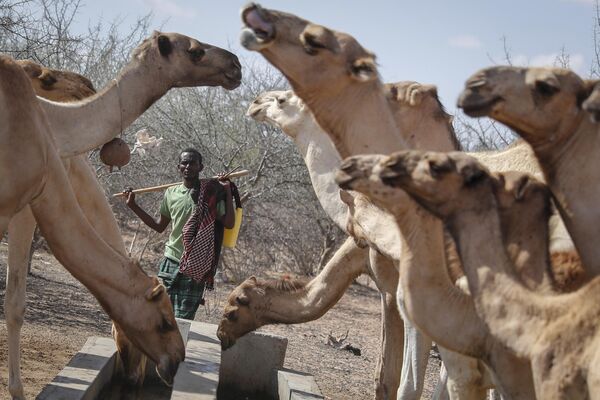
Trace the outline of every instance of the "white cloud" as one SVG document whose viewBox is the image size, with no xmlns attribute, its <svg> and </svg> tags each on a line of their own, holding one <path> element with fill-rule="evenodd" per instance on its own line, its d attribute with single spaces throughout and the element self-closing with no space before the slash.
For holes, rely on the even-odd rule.
<svg viewBox="0 0 600 400">
<path fill-rule="evenodd" d="M 538 66 L 562 67 L 561 63 L 558 62 L 559 53 L 553 53 L 549 54 L 540 54 L 530 57 L 520 54 L 511 58 L 513 66 Z M 568 63 L 570 69 L 580 74 L 584 74 L 584 56 L 579 53 L 576 54 L 568 55 Z"/>
<path fill-rule="evenodd" d="M 481 41 L 477 37 L 470 35 L 458 35 L 448 38 L 448 42 L 451 46 L 455 47 L 472 49 L 476 48 L 480 48 L 482 45 Z"/>
<path fill-rule="evenodd" d="M 170 17 L 187 18 L 192 18 L 196 17 L 196 12 L 192 9 L 182 7 L 173 0 L 143 0 L 143 3 L 150 7 L 157 17 L 166 16 Z"/>
</svg>

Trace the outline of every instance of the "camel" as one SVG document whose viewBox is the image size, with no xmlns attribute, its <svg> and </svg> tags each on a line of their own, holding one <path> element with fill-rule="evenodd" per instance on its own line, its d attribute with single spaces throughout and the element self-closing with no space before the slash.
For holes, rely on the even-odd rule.
<svg viewBox="0 0 600 400">
<path fill-rule="evenodd" d="M 334 173 L 341 160 L 337 151 L 327 136 L 314 121 L 310 112 L 299 98 L 291 91 L 273 91 L 260 94 L 249 107 L 246 114 L 259 121 L 268 122 L 279 127 L 294 140 L 306 162 L 314 189 L 321 204 L 328 214 L 343 231 L 346 227 L 347 206 L 342 202 L 337 194 L 338 189 L 333 180 Z M 445 150 L 459 147 L 450 123 L 450 118 L 445 112 L 437 97 L 437 88 L 432 85 L 422 85 L 411 80 L 385 85 L 385 92 L 401 131 L 410 133 L 408 140 L 411 146 Z M 405 324 L 405 340 L 406 346 L 404 350 L 401 385 L 399 398 L 420 398 L 431 340 L 421 335 L 407 320 Z M 377 266 L 385 267 L 381 261 L 372 264 L 369 271 L 383 295 L 390 299 L 386 302 L 382 298 L 382 307 L 395 301 L 398 277 L 395 271 L 386 273 L 385 279 L 376 279 L 384 273 Z M 385 365 L 383 389 L 380 380 L 376 386 L 376 396 L 387 398 L 387 393 L 395 393 L 397 388 L 389 383 L 390 375 L 397 375 L 397 371 L 391 370 Z M 391 311 L 384 308 L 381 313 L 384 316 L 382 338 L 397 335 L 402 333 L 385 321 L 386 315 Z M 401 349 L 383 348 L 381 356 L 387 360 L 396 359 L 392 352 Z M 464 371 L 460 380 L 468 380 L 464 361 L 457 369 Z M 343 268 L 332 268 L 331 273 L 342 274 L 351 273 Z M 371 259 L 382 257 L 378 252 L 371 250 Z M 223 329 L 221 335 L 232 335 Z M 479 372 L 477 377 L 471 381 L 480 381 Z M 391 341 L 381 340 L 386 344 Z M 376 375 L 382 377 L 381 372 Z"/>
<path fill-rule="evenodd" d="M 120 329 L 126 333 L 128 338 L 157 364 L 157 372 L 167 383 L 171 383 L 179 363 L 184 357 L 184 345 L 177 328 L 170 303 L 164 289 L 156 277 L 148 277 L 140 267 L 113 250 L 98 237 L 79 209 L 54 145 L 51 132 L 45 115 L 36 100 L 35 94 L 24 70 L 8 57 L 0 57 L 0 102 L 4 124 L 0 133 L 0 169 L 2 176 L 0 203 L 1 228 L 3 234 L 10 218 L 28 204 L 56 258 L 79 280 L 90 290 Z"/>
<path fill-rule="evenodd" d="M 113 89 L 109 88 L 102 93 L 91 103 L 84 103 L 87 109 L 68 106 L 70 112 L 79 111 L 80 115 L 74 120 L 80 125 L 84 124 L 83 118 L 97 121 L 99 130 L 108 129 L 108 140 L 117 134 L 171 87 L 190 85 L 222 85 L 230 90 L 239 84 L 240 66 L 234 54 L 203 44 L 179 34 L 163 34 L 156 32 L 141 45 L 134 54 L 134 59 L 118 79 L 113 82 Z M 78 188 L 77 194 L 80 205 L 90 215 L 94 215 L 95 229 L 112 248 L 125 255 L 125 249 L 111 209 L 95 179 L 95 174 L 90 170 L 83 157 L 75 157 L 70 160 L 70 178 Z M 24 63 L 24 67 L 31 76 L 38 78 L 32 83 L 43 94 L 55 100 L 61 99 L 55 96 L 62 91 L 72 98 L 82 99 L 84 95 L 76 93 L 78 89 L 86 95 L 85 87 L 92 87 L 89 81 L 81 77 L 75 78 L 73 74 L 44 69 L 40 70 L 32 63 Z M 19 301 L 24 307 L 24 291 L 17 287 L 24 287 L 24 280 L 18 276 L 24 274 L 28 251 L 23 247 L 12 246 L 13 251 L 9 261 L 13 267 L 9 272 L 9 282 L 16 280 L 16 284 L 9 284 L 22 299 L 16 299 L 7 292 L 7 300 L 16 303 L 16 323 L 21 326 L 23 307 L 18 307 Z M 25 232 L 35 227 L 32 215 L 24 211 L 21 218 L 14 220 L 11 236 L 11 242 L 30 243 L 32 234 Z M 113 109 L 130 102 L 136 105 L 123 111 L 123 120 L 119 119 L 118 127 L 108 118 L 102 118 L 111 112 L 110 97 L 119 102 Z M 117 335 L 117 343 L 120 349 L 135 358 L 135 350 L 122 347 L 127 345 L 125 335 Z M 135 85 L 143 92 L 132 90 L 115 96 L 114 86 L 120 88 Z M 144 78 L 154 83 L 153 79 L 161 78 L 166 82 L 151 88 L 142 82 Z M 23 391 L 18 378 L 10 383 L 11 393 Z M 89 125 L 82 132 L 70 130 L 73 139 L 84 139 Z M 45 102 L 44 106 L 56 113 L 60 104 Z M 143 378 L 143 372 L 138 372 L 131 379 L 135 381 Z M 69 121 L 63 118 L 61 124 L 62 134 Z M 132 368 L 139 364 L 133 359 L 129 360 Z M 10 342 L 18 341 L 18 332 Z M 95 138 L 94 145 L 103 140 Z M 82 142 L 68 142 L 73 146 Z M 18 352 L 18 344 L 11 347 Z M 18 240 L 17 232 L 24 236 Z M 57 114 L 50 114 L 53 121 Z M 9 333 L 12 326 L 8 323 Z M 13 355 L 12 360 L 19 359 Z M 7 322 L 11 320 L 7 315 Z"/>
<path fill-rule="evenodd" d="M 242 10 L 242 19 L 246 27 L 242 32 L 241 42 L 247 49 L 259 52 L 287 77 L 294 91 L 309 107 L 318 123 L 329 135 L 342 157 L 363 153 L 386 153 L 407 148 L 406 140 L 399 133 L 392 114 L 387 108 L 373 55 L 367 51 L 352 37 L 309 22 L 293 15 L 264 9 L 254 3 Z M 424 221 L 419 231 L 427 236 L 432 249 L 438 249 L 418 260 L 399 256 L 399 251 L 405 251 L 398 241 L 388 241 L 386 237 L 390 231 L 383 222 L 384 218 L 370 218 L 386 214 L 385 210 L 365 207 L 360 227 L 368 231 L 369 245 L 399 261 L 401 285 L 398 285 L 398 299 L 404 299 L 408 315 L 418 327 L 438 343 L 454 351 L 483 359 L 491 366 L 507 363 L 514 365 L 510 373 L 496 377 L 504 396 L 514 398 L 534 398 L 530 366 L 527 360 L 520 359 L 502 346 L 491 336 L 476 313 L 472 300 L 453 286 L 448 277 L 443 251 L 444 246 L 442 225 L 438 220 Z M 378 132 L 376 141 L 365 133 Z M 425 275 L 416 272 L 424 270 L 430 274 L 424 279 Z M 516 386 L 529 389 L 511 391 Z M 462 335 L 458 336 L 452 333 L 462 331 Z M 415 221 L 416 226 L 421 226 L 421 221 Z M 413 273 L 403 271 L 408 267 Z M 417 214 L 415 218 L 425 218 Z"/>
<path fill-rule="evenodd" d="M 575 244 L 585 268 L 592 277 L 600 273 L 600 251 L 592 239 L 600 235 L 600 217 L 596 205 L 600 197 L 600 188 L 589 182 L 596 182 L 600 163 L 595 155 L 600 146 L 598 138 L 598 125 L 594 124 L 582 108 L 582 103 L 592 92 L 595 81 L 585 82 L 572 71 L 555 68 L 492 67 L 481 70 L 468 79 L 465 89 L 459 99 L 458 104 L 470 117 L 488 116 L 505 124 L 514 130 L 530 144 L 541 166 L 545 179 L 553 192 L 555 204 Z"/>
<path fill-rule="evenodd" d="M 112 81 L 99 93 L 84 100 L 67 104 L 54 102 L 38 97 L 38 101 L 46 113 L 61 157 L 69 157 L 89 151 L 111 140 L 169 90 L 174 87 L 219 86 L 229 90 L 235 89 L 241 83 L 241 66 L 237 57 L 230 52 L 177 33 L 155 32 L 133 51 L 131 61 L 126 65 L 117 78 Z"/>
<path fill-rule="evenodd" d="M 8 228 L 9 235 L 8 270 L 5 305 L 8 339 L 9 392 L 13 398 L 23 398 L 23 388 L 20 373 L 20 334 L 25 310 L 26 274 L 35 222 L 28 205 L 11 219 Z M 71 186 L 77 188 L 76 195 L 79 205 L 99 236 L 116 251 L 126 257 L 127 253 L 116 220 L 92 169 L 87 160 L 87 155 L 80 155 L 62 161 L 66 168 Z M 54 101 L 66 102 L 83 99 L 92 95 L 96 92 L 92 84 L 87 78 L 75 73 L 47 68 L 28 60 L 16 60 L 17 64 L 21 65 L 27 74 L 36 94 Z M 130 344 L 123 333 L 115 331 L 115 336 L 123 363 L 126 380 L 137 386 L 143 382 L 145 369 L 145 357 Z"/>
<path fill-rule="evenodd" d="M 531 291 L 514 278 L 514 265 L 509 256 L 511 246 L 525 246 L 532 256 L 528 262 L 547 262 L 548 237 L 546 227 L 550 209 L 550 191 L 547 186 L 527 175 L 518 173 L 493 175 L 473 158 L 460 153 L 441 153 L 409 151 L 395 153 L 381 163 L 380 171 L 374 171 L 385 185 L 407 192 L 425 208 L 445 221 L 458 246 L 471 291 L 475 297 L 477 310 L 496 337 L 520 355 L 530 358 L 538 397 L 544 399 L 579 399 L 598 398 L 600 387 L 598 369 L 600 333 L 597 321 L 600 313 L 600 278 L 596 277 L 576 292 L 562 295 L 547 295 Z M 511 233 L 506 233 L 506 226 L 502 220 L 507 214 L 513 214 L 508 223 L 518 222 Z"/>
</svg>

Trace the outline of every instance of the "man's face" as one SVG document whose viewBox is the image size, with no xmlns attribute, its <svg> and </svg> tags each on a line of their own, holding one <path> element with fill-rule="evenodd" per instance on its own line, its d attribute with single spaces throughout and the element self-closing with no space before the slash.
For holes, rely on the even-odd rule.
<svg viewBox="0 0 600 400">
<path fill-rule="evenodd" d="M 196 178 L 199 174 L 203 167 L 198 158 L 196 154 L 192 153 L 185 152 L 181 154 L 179 163 L 178 168 L 180 172 L 184 179 Z"/>
</svg>

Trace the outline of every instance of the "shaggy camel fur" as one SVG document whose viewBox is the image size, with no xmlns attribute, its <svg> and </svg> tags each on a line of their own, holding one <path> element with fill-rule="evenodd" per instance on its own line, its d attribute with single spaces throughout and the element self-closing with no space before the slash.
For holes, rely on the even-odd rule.
<svg viewBox="0 0 600 400">
<path fill-rule="evenodd" d="M 600 249 L 593 240 L 600 235 L 600 212 L 596 206 L 600 198 L 600 186 L 596 185 L 600 163 L 596 154 L 600 150 L 599 125 L 593 123 L 581 106 L 592 90 L 595 82 L 585 82 L 572 71 L 552 68 L 491 67 L 477 72 L 466 83 L 466 88 L 460 96 L 459 104 L 469 116 L 489 116 L 511 127 L 531 145 L 554 196 L 555 203 L 564 221 L 580 255 L 584 266 L 592 277 L 600 273 Z"/>
<path fill-rule="evenodd" d="M 8 57 L 1 57 L 0 62 L 0 101 L 3 124 L 0 133 L 0 171 L 3 178 L 0 184 L 0 214 L 5 222 L 28 204 L 56 258 L 79 280 L 90 290 L 120 329 L 124 331 L 134 344 L 156 362 L 159 375 L 167 382 L 171 383 L 179 362 L 184 358 L 184 345 L 177 328 L 168 296 L 156 277 L 150 278 L 130 260 L 113 250 L 99 238 L 80 210 L 53 142 L 52 134 L 44 113 L 40 108 L 30 83 L 23 69 Z M 4 233 L 6 223 L 0 227 Z"/>
<path fill-rule="evenodd" d="M 68 157 L 89 151 L 111 140 L 169 90 L 174 87 L 221 86 L 227 89 L 235 89 L 241 83 L 241 68 L 238 58 L 233 54 L 220 48 L 200 42 L 195 39 L 175 33 L 154 32 L 152 36 L 147 39 L 133 51 L 132 59 L 115 79 L 97 95 L 79 102 L 74 102 L 66 105 L 38 98 L 49 119 L 61 157 Z"/>
<path fill-rule="evenodd" d="M 379 175 L 384 183 L 404 190 L 430 211 L 444 220 L 457 243 L 472 293 L 476 300 L 477 310 L 495 335 L 515 352 L 531 359 L 537 395 L 541 399 L 596 399 L 600 394 L 599 370 L 596 366 L 600 358 L 598 316 L 600 312 L 600 278 L 595 278 L 575 293 L 560 295 L 545 295 L 530 291 L 514 278 L 514 266 L 509 257 L 511 246 L 524 246 L 532 256 L 528 262 L 547 262 L 547 238 L 546 223 L 550 208 L 550 192 L 545 185 L 531 177 L 523 174 L 493 176 L 475 160 L 461 153 L 426 153 L 413 151 L 394 154 L 383 163 Z M 507 233 L 502 217 L 512 213 L 509 223 L 519 222 L 512 233 Z"/>
<path fill-rule="evenodd" d="M 373 55 L 362 48 L 351 36 L 316 25 L 292 15 L 264 9 L 256 5 L 250 5 L 241 12 L 246 28 L 242 33 L 242 44 L 249 49 L 258 51 L 287 77 L 295 92 L 307 104 L 321 127 L 328 133 L 341 156 L 363 153 L 386 153 L 406 147 L 406 142 L 399 133 L 382 91 Z M 380 216 L 387 211 L 371 207 L 362 211 L 373 213 L 363 220 L 368 226 L 370 244 L 395 260 L 399 260 L 402 285 L 398 285 L 398 300 L 404 299 L 408 316 L 426 333 L 439 344 L 467 355 L 482 358 L 493 367 L 505 363 L 513 365 L 511 373 L 497 377 L 505 395 L 511 398 L 534 398 L 529 362 L 518 358 L 498 343 L 489 333 L 475 311 L 472 300 L 453 286 L 448 277 L 443 251 L 444 247 L 442 224 L 437 220 L 420 221 L 417 213 L 415 224 L 423 241 L 427 238 L 431 250 L 419 260 L 399 256 L 406 246 L 398 246 L 397 234 L 371 216 Z M 530 390 L 513 392 L 510 388 L 528 386 Z M 377 132 L 376 140 L 364 133 Z M 529 385 L 520 383 L 529 381 Z"/>
</svg>

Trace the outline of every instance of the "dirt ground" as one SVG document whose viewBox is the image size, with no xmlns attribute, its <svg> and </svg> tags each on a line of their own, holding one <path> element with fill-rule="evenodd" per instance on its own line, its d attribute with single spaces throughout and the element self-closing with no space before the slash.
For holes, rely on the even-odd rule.
<svg viewBox="0 0 600 400">
<path fill-rule="evenodd" d="M 260 330 L 288 337 L 288 343 L 285 367 L 306 372 L 314 376 L 323 394 L 329 399 L 369 399 L 373 397 L 373 378 L 379 351 L 380 319 L 380 300 L 377 292 L 365 286 L 353 285 L 334 308 L 321 318 L 312 322 L 296 325 L 270 325 Z M 27 281 L 27 309 L 21 337 L 22 349 L 22 375 L 27 398 L 34 398 L 40 391 L 64 366 L 81 347 L 89 336 L 110 336 L 110 321 L 91 294 L 77 281 L 49 254 L 39 251 L 33 257 L 32 272 Z M 200 307 L 195 320 L 217 323 L 226 297 L 233 285 L 216 283 L 216 290 L 209 295 L 208 307 Z M 3 321 L 0 325 L 0 399 L 8 399 L 7 341 L 6 327 Z M 347 351 L 339 350 L 325 344 L 328 334 L 339 336 L 348 332 L 348 342 L 362 351 L 358 357 Z M 0 318 L 5 319 L 3 306 L 6 282 L 6 242 L 1 242 L 0 247 Z M 423 398 L 429 398 L 437 379 L 438 361 L 432 356 Z"/>
</svg>

